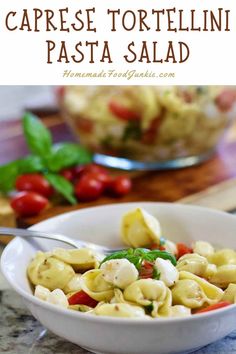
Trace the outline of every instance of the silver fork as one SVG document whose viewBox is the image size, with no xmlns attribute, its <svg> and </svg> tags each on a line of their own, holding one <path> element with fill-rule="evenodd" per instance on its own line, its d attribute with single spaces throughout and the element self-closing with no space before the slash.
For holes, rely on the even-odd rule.
<svg viewBox="0 0 236 354">
<path fill-rule="evenodd" d="M 33 238 L 39 238 L 55 240 L 69 245 L 75 248 L 85 248 L 83 247 L 89 248 L 97 252 L 105 254 L 110 254 L 121 250 L 125 248 L 110 248 L 85 241 L 81 240 L 73 239 L 67 236 L 60 234 L 54 234 L 37 231 L 26 229 L 14 228 L 0 227 L 0 236 L 3 235 L 7 235 L 20 237 L 28 239 Z"/>
</svg>

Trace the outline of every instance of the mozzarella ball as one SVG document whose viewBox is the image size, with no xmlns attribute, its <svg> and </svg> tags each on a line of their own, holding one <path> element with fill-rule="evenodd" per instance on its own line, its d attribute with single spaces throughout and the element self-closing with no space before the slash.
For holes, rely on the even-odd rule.
<svg viewBox="0 0 236 354">
<path fill-rule="evenodd" d="M 161 258 L 157 258 L 155 262 L 155 266 L 160 273 L 160 280 L 164 282 L 166 286 L 170 287 L 171 286 L 175 284 L 178 280 L 179 279 L 179 275 L 178 271 L 174 265 L 168 260 L 163 259 Z"/>
<path fill-rule="evenodd" d="M 125 289 L 128 285 L 137 280 L 139 274 L 135 266 L 130 262 L 126 259 L 114 259 L 105 262 L 101 265 L 102 275 L 105 281 L 114 285 L 122 289 Z"/>
<path fill-rule="evenodd" d="M 46 301 L 50 293 L 50 290 L 40 285 L 38 285 L 35 287 L 35 291 L 34 293 L 35 297 L 36 297 L 44 301 Z"/>
<path fill-rule="evenodd" d="M 66 308 L 70 305 L 69 304 L 67 298 L 63 291 L 60 289 L 56 289 L 51 292 L 50 293 L 47 298 L 47 302 L 48 302 L 55 305 Z"/>
</svg>

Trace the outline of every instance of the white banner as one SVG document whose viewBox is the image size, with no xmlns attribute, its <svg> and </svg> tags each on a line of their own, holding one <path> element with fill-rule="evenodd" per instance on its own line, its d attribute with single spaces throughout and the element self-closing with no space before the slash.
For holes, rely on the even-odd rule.
<svg viewBox="0 0 236 354">
<path fill-rule="evenodd" d="M 0 84 L 57 85 L 63 84 L 90 85 L 96 84 L 105 85 L 154 85 L 225 84 L 232 85 L 236 84 L 236 52 L 235 48 L 236 38 L 236 0 L 207 0 L 203 1 L 189 0 L 174 1 L 170 0 L 149 1 L 139 0 L 101 1 L 97 0 L 66 1 L 50 0 L 46 2 L 39 0 L 2 0 L 0 14 L 0 43 L 1 47 L 0 64 Z"/>
</svg>

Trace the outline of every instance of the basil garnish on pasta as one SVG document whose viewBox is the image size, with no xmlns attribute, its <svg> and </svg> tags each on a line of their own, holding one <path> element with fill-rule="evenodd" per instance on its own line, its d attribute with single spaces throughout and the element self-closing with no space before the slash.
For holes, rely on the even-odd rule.
<svg viewBox="0 0 236 354">
<path fill-rule="evenodd" d="M 142 262 L 146 260 L 146 261 L 153 262 L 158 258 L 162 258 L 166 260 L 169 260 L 174 266 L 177 264 L 176 259 L 173 255 L 165 251 L 155 250 L 150 250 L 143 248 L 138 248 L 134 249 L 130 248 L 131 249 L 125 249 L 114 253 L 105 257 L 102 261 L 100 265 L 107 261 L 114 259 L 122 259 L 124 258 L 133 263 L 138 270 L 141 268 Z"/>
</svg>

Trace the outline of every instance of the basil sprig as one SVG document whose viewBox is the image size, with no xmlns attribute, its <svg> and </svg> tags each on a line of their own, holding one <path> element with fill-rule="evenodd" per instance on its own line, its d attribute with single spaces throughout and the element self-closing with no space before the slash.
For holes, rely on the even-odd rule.
<svg viewBox="0 0 236 354">
<path fill-rule="evenodd" d="M 165 251 L 155 250 L 150 250 L 143 248 L 138 248 L 134 249 L 130 248 L 131 249 L 127 249 L 119 251 L 105 257 L 102 261 L 100 265 L 109 260 L 116 259 L 126 259 L 133 263 L 138 270 L 140 270 L 143 261 L 145 260 L 150 262 L 154 262 L 157 258 L 162 258 L 168 260 L 170 260 L 173 265 L 176 266 L 177 262 L 176 263 L 176 259 L 172 254 Z M 157 271 L 156 277 L 160 276 L 159 275 Z"/>
<path fill-rule="evenodd" d="M 59 193 L 72 204 L 76 203 L 76 200 L 74 196 L 73 185 L 62 176 L 57 173 L 61 170 L 75 165 L 86 164 L 92 162 L 92 155 L 84 148 L 76 144 L 70 143 L 64 143 L 56 145 L 53 145 L 51 133 L 37 117 L 30 113 L 26 113 L 23 118 L 22 124 L 23 128 L 24 136 L 31 154 L 22 159 L 16 160 L 0 167 L 0 192 L 7 193 L 14 189 L 15 187 L 16 178 L 22 174 L 39 172 L 43 174 L 58 193 Z"/>
</svg>

